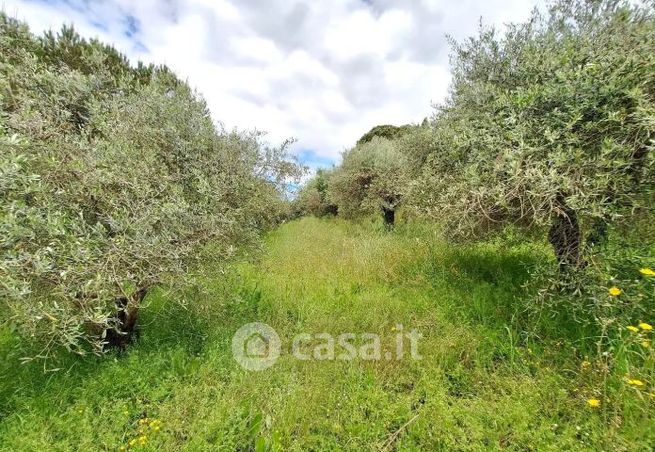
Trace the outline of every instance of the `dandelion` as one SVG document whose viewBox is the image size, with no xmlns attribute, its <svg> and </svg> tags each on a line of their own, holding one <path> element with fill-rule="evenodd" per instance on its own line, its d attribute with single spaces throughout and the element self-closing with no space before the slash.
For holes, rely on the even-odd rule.
<svg viewBox="0 0 655 452">
<path fill-rule="evenodd" d="M 145 445 L 147 442 L 147 436 L 143 435 L 138 438 L 138 440 L 140 445 Z"/>
<path fill-rule="evenodd" d="M 638 379 L 628 379 L 627 382 L 630 385 L 637 387 L 641 387 L 645 386 L 645 383 L 642 381 Z"/>
<path fill-rule="evenodd" d="M 622 292 L 623 291 L 619 288 L 615 286 L 609 288 L 608 291 L 610 295 L 614 297 L 619 296 Z"/>
<path fill-rule="evenodd" d="M 649 277 L 651 276 L 655 276 L 655 270 L 654 270 L 650 268 L 642 268 L 641 270 L 640 268 L 640 273 L 645 276 Z"/>
<path fill-rule="evenodd" d="M 597 408 L 600 407 L 601 403 L 602 402 L 598 399 L 588 399 L 587 402 L 588 405 L 593 408 Z"/>
<path fill-rule="evenodd" d="M 641 346 L 645 348 L 649 348 L 650 346 L 650 342 L 652 341 L 648 340 L 645 340 L 641 342 Z"/>
<path fill-rule="evenodd" d="M 629 331 L 634 332 L 639 332 L 639 328 L 638 328 L 634 326 L 631 325 L 626 327 Z"/>
<path fill-rule="evenodd" d="M 649 331 L 653 330 L 653 328 L 650 324 L 643 322 L 639 324 L 639 326 L 642 330 Z"/>
<path fill-rule="evenodd" d="M 157 419 L 153 420 L 149 424 L 151 428 L 159 428 L 161 425 L 161 420 Z"/>
</svg>

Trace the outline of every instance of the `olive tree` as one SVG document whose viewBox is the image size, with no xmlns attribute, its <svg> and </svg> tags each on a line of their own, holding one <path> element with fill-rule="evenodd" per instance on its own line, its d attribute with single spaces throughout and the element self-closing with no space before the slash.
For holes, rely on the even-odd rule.
<svg viewBox="0 0 655 452">
<path fill-rule="evenodd" d="M 511 26 L 503 37 L 491 29 L 482 28 L 478 37 L 454 45 L 452 95 L 434 114 L 434 147 L 425 160 L 423 177 L 415 193 L 417 202 L 434 216 L 446 222 L 454 236 L 472 237 L 508 223 L 530 227 L 542 225 L 549 227 L 549 238 L 562 269 L 584 266 L 584 252 L 601 238 L 606 224 L 627 219 L 635 210 L 648 206 L 655 180 L 653 151 L 655 127 L 655 23 L 653 7 L 612 0 L 563 0 L 552 4 L 546 16 L 535 11 L 529 22 Z"/>
<path fill-rule="evenodd" d="M 323 169 L 318 169 L 315 175 L 300 188 L 296 201 L 297 208 L 301 214 L 306 214 L 320 217 L 328 215 L 336 215 L 338 212 L 338 206 L 333 202 L 331 192 L 333 171 Z"/>
<path fill-rule="evenodd" d="M 370 140 L 359 144 L 344 153 L 342 162 L 333 175 L 331 187 L 332 198 L 337 205 L 340 213 L 347 217 L 351 217 L 380 211 L 383 216 L 384 224 L 389 227 L 394 226 L 396 210 L 400 205 L 408 184 L 407 173 L 407 159 L 394 141 L 379 137 L 375 137 Z"/>
<path fill-rule="evenodd" d="M 379 125 L 374 127 L 359 139 L 356 144 L 361 145 L 371 141 L 376 137 L 380 137 L 392 140 L 402 137 L 413 129 L 413 126 L 408 124 L 401 126 L 396 126 L 386 124 L 388 125 Z"/>
<path fill-rule="evenodd" d="M 262 229 L 270 226 L 280 217 L 273 209 L 282 206 L 283 182 L 299 174 L 300 168 L 287 156 L 288 142 L 279 147 L 267 146 L 259 132 L 227 132 L 215 126 L 203 100 L 165 67 L 132 67 L 110 47 L 81 39 L 70 28 L 55 36 L 51 34 L 39 39 L 31 35 L 25 26 L 0 14 L 0 293 L 4 316 L 26 336 L 44 345 L 44 356 L 60 345 L 73 352 L 101 351 L 106 344 L 124 346 L 135 330 L 142 301 L 154 285 L 177 283 L 187 271 L 197 265 L 198 256 L 217 259 L 229 258 L 237 245 L 253 240 Z"/>
</svg>

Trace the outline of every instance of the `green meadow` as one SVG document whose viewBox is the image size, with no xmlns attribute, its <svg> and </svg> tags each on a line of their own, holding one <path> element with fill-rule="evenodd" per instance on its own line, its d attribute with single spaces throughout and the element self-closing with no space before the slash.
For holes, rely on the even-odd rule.
<svg viewBox="0 0 655 452">
<path fill-rule="evenodd" d="M 7 328 L 0 335 L 0 450 L 258 450 L 649 450 L 655 442 L 655 411 L 647 390 L 626 386 L 617 370 L 608 371 L 580 324 L 543 313 L 536 318 L 527 304 L 534 298 L 529 280 L 554 262 L 547 244 L 515 236 L 464 246 L 445 243 L 437 227 L 418 224 L 401 224 L 390 233 L 379 223 L 306 218 L 285 224 L 268 234 L 261 252 L 241 257 L 228 268 L 207 266 L 203 285 L 179 293 L 160 290 L 150 295 L 143 310 L 140 340 L 123 352 L 113 352 L 101 358 L 66 357 L 56 361 L 18 363 L 29 347 Z M 300 333 L 372 333 L 380 335 L 383 349 L 392 350 L 398 325 L 421 332 L 418 348 L 422 359 L 340 360 L 297 360 L 291 352 L 291 338 Z M 248 322 L 263 322 L 274 328 L 282 340 L 282 354 L 273 366 L 261 371 L 246 371 L 232 358 L 231 339 L 237 329 Z M 594 408 L 587 401 L 593 398 L 602 399 L 602 405 Z"/>
</svg>

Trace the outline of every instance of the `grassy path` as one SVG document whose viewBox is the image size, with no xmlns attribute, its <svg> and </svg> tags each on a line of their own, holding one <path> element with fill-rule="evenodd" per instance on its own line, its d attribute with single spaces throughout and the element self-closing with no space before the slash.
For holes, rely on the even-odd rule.
<svg viewBox="0 0 655 452">
<path fill-rule="evenodd" d="M 203 310 L 175 308 L 165 293 L 151 297 L 141 341 L 127 353 L 98 360 L 67 360 L 59 372 L 44 374 L 38 365 L 15 366 L 19 346 L 6 330 L 0 336 L 3 359 L 0 386 L 0 450 L 118 450 L 122 447 L 144 450 L 465 450 L 586 450 L 609 445 L 631 447 L 652 420 L 625 420 L 615 425 L 600 411 L 591 410 L 585 402 L 593 377 L 580 371 L 581 353 L 556 337 L 536 342 L 519 334 L 515 298 L 523 296 L 522 284 L 548 253 L 538 245 L 501 246 L 490 243 L 458 251 L 442 244 L 432 230 L 418 228 L 386 234 L 370 226 L 306 219 L 285 225 L 268 236 L 265 254 L 256 264 L 244 264 L 211 280 L 205 293 L 190 292 L 184 296 L 209 306 Z M 290 352 L 291 340 L 297 333 L 373 333 L 381 335 L 383 348 L 393 350 L 396 324 L 422 332 L 419 348 L 423 360 L 299 361 Z M 275 366 L 260 372 L 246 372 L 231 358 L 231 337 L 243 323 L 262 321 L 276 329 L 282 340 L 283 352 Z"/>
</svg>

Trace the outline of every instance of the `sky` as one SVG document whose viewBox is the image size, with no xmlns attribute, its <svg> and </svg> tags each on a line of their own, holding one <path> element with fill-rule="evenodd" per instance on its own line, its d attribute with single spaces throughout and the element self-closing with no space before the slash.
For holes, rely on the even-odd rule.
<svg viewBox="0 0 655 452">
<path fill-rule="evenodd" d="M 229 128 L 256 129 L 268 132 L 268 141 L 274 144 L 290 137 L 298 139 L 291 151 L 311 168 L 324 167 L 338 162 L 341 152 L 352 146 L 359 137 L 376 125 L 416 123 L 431 115 L 434 105 L 445 100 L 450 79 L 448 35 L 459 41 L 476 34 L 480 22 L 502 29 L 507 23 L 527 20 L 534 5 L 543 6 L 541 0 L 122 0 L 0 0 L 6 13 L 27 22 L 34 33 L 60 29 L 63 24 L 73 24 L 81 36 L 98 38 L 112 44 L 133 62 L 166 64 L 205 98 L 214 120 Z"/>
</svg>

